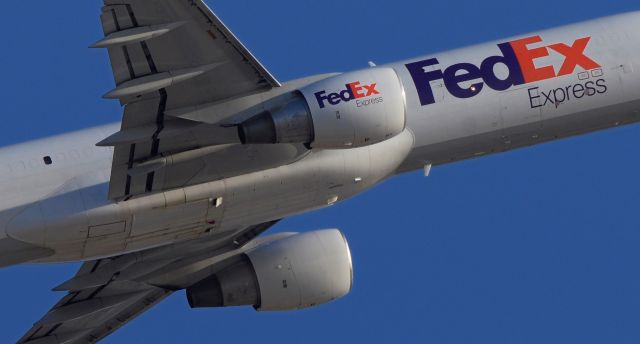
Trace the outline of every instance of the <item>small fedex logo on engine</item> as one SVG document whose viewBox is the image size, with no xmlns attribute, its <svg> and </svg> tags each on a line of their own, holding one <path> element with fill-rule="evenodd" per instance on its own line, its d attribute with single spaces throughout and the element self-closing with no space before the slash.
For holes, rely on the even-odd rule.
<svg viewBox="0 0 640 344">
<path fill-rule="evenodd" d="M 545 45 L 541 36 L 533 36 L 504 43 L 498 45 L 501 55 L 488 57 L 478 65 L 471 63 L 460 63 L 452 65 L 444 69 L 437 67 L 441 62 L 436 58 L 405 64 L 417 88 L 421 104 L 424 106 L 436 103 L 431 83 L 438 80 L 442 80 L 448 92 L 456 98 L 471 98 L 480 93 L 485 86 L 497 91 L 504 91 L 512 87 L 541 81 L 572 74 L 579 68 L 585 71 L 601 68 L 600 64 L 590 57 L 586 52 L 591 37 L 586 37 L 575 40 L 572 44 L 558 43 Z M 552 65 L 546 65 L 543 58 L 550 56 L 552 52 L 562 56 L 562 64 L 559 69 Z M 508 71 L 505 76 L 496 75 L 495 67 L 499 65 L 505 66 Z"/>
<path fill-rule="evenodd" d="M 345 89 L 337 92 L 329 93 L 325 90 L 318 92 L 314 94 L 320 108 L 322 109 L 326 107 L 327 103 L 334 106 L 344 102 L 349 102 L 355 100 L 357 100 L 357 107 L 366 106 L 373 103 L 371 102 L 362 102 L 358 100 L 381 94 L 377 89 L 377 83 L 367 84 L 363 84 L 359 81 L 355 82 L 352 82 L 345 85 Z M 377 102 L 381 102 L 382 98 L 375 98 L 381 100 Z"/>
</svg>

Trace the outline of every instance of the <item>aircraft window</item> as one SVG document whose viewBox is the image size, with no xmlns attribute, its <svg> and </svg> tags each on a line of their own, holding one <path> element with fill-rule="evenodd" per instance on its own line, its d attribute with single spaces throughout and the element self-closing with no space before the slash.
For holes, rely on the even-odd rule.
<svg viewBox="0 0 640 344">
<path fill-rule="evenodd" d="M 47 165 L 51 165 L 52 163 L 52 158 L 49 156 L 45 156 L 43 159 L 45 164 Z"/>
</svg>

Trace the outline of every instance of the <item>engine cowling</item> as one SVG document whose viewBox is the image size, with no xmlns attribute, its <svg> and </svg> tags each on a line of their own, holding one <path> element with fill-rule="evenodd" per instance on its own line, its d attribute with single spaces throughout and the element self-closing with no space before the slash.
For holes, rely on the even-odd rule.
<svg viewBox="0 0 640 344">
<path fill-rule="evenodd" d="M 187 297 L 191 308 L 206 308 L 250 305 L 260 311 L 275 311 L 303 309 L 332 301 L 347 294 L 352 289 L 353 273 L 351 256 L 347 241 L 339 230 L 321 230 L 292 236 L 259 246 L 235 258 L 234 264 L 186 289 Z"/>
<path fill-rule="evenodd" d="M 365 70 L 338 75 L 312 84 L 297 91 L 295 97 L 287 103 L 271 111 L 264 112 L 247 120 L 238 126 L 241 141 L 246 144 L 287 143 L 303 143 L 313 148 L 335 149 L 360 147 L 378 143 L 401 133 L 406 126 L 406 108 L 405 93 L 401 82 L 395 71 L 390 68 L 372 68 Z"/>
</svg>

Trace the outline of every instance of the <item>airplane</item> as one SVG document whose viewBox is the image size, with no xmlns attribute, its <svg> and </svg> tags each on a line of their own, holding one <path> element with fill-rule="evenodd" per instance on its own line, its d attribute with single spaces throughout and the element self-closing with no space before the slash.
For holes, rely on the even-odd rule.
<svg viewBox="0 0 640 344">
<path fill-rule="evenodd" d="M 351 290 L 353 281 L 351 254 L 345 235 L 337 229 L 261 235 L 283 218 L 331 206 L 361 193 L 398 174 L 423 169 L 427 175 L 433 167 L 640 121 L 639 66 L 640 34 L 634 30 L 640 11 L 509 38 L 458 50 L 434 54 L 347 73 L 317 75 L 284 83 L 275 79 L 202 0 L 105 0 L 100 19 L 105 35 L 91 47 L 108 51 L 116 84 L 104 97 L 119 101 L 125 110 L 121 122 L 2 148 L 0 182 L 0 267 L 29 263 L 85 262 L 75 276 L 53 289 L 69 293 L 29 329 L 19 343 L 82 343 L 99 341 L 178 290 L 186 290 L 188 304 L 195 308 L 251 306 L 260 311 L 285 311 L 312 307 L 343 297 Z"/>
</svg>

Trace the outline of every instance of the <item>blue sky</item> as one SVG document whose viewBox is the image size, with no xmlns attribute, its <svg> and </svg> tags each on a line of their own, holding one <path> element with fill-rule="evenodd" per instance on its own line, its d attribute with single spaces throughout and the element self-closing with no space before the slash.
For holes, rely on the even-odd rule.
<svg viewBox="0 0 640 344">
<path fill-rule="evenodd" d="M 632 126 L 437 168 L 428 179 L 416 173 L 400 176 L 356 198 L 329 209 L 289 219 L 278 225 L 274 231 L 302 231 L 334 227 L 341 228 L 349 238 L 355 263 L 355 288 L 349 296 L 326 306 L 295 313 L 256 313 L 250 308 L 190 311 L 181 292 L 110 337 L 105 343 L 267 342 L 290 343 L 390 342 L 455 343 L 640 343 L 640 278 L 637 267 L 640 262 L 640 161 L 636 150 L 640 141 L 640 126 Z M 633 0 L 448 1 L 384 0 L 318 1 L 233 1 L 208 1 L 213 8 L 281 81 L 307 75 L 364 68 L 368 60 L 383 63 L 639 8 Z M 98 18 L 101 0 L 67 1 L 12 1 L 4 3 L 0 24 L 2 80 L 0 87 L 2 106 L 1 145 L 119 120 L 122 111 L 117 104 L 99 99 L 114 84 L 105 51 L 85 48 L 101 36 Z M 44 266 L 23 266 L 0 270 L 0 343 L 16 341 L 61 295 L 48 290 L 74 274 L 77 264 Z"/>
</svg>

